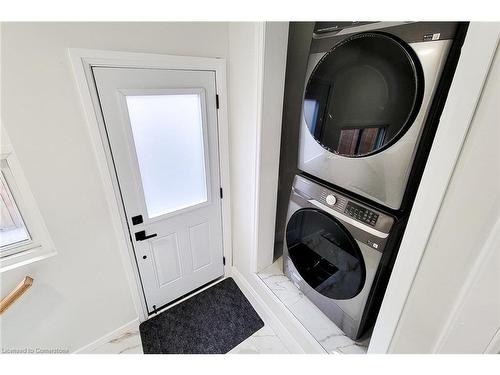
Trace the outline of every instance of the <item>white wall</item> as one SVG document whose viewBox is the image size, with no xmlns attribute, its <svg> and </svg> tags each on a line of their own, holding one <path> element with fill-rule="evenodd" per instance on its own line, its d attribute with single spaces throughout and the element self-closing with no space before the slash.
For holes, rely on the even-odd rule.
<svg viewBox="0 0 500 375">
<path fill-rule="evenodd" d="M 497 47 L 496 56 L 491 68 L 465 142 L 437 218 L 390 347 L 390 352 L 399 353 L 481 353 L 485 351 L 500 352 L 500 340 L 493 342 L 500 329 L 500 152 L 499 144 L 500 136 L 499 120 L 500 116 L 500 54 Z"/>
<path fill-rule="evenodd" d="M 278 152 L 281 123 L 281 102 L 283 93 L 279 91 L 285 69 L 286 39 L 287 23 L 229 23 L 229 53 L 228 68 L 230 143 L 233 267 L 235 277 L 244 285 L 250 299 L 264 320 L 272 322 L 273 328 L 293 352 L 324 352 L 316 340 L 307 332 L 272 292 L 266 287 L 255 273 L 259 262 L 261 267 L 272 260 L 276 198 L 276 182 L 279 166 Z M 261 148 L 262 154 L 258 154 L 258 144 L 263 141 Z M 267 29 L 278 33 L 274 35 L 267 34 Z M 280 96 L 269 98 L 274 93 Z M 257 196 L 263 199 L 256 203 Z"/>
<path fill-rule="evenodd" d="M 288 34 L 288 22 L 274 22 L 258 23 L 229 23 L 229 107 L 231 178 L 233 245 L 233 264 L 243 274 L 247 276 L 271 264 L 273 259 L 274 232 L 276 212 L 282 109 Z"/>
<path fill-rule="evenodd" d="M 229 23 L 228 98 L 230 131 L 230 157 L 232 221 L 233 265 L 245 274 L 251 271 L 253 259 L 252 254 L 254 245 L 255 215 L 255 198 L 257 143 L 257 128 L 259 120 L 258 107 L 259 73 L 258 69 L 260 56 L 261 44 L 259 37 L 263 25 L 258 23 Z"/>
<path fill-rule="evenodd" d="M 104 197 L 104 193 L 67 52 L 69 47 L 213 57 L 228 57 L 228 25 L 224 23 L 70 23 L 4 23 L 1 30 L 2 54 L 2 120 L 58 252 L 57 256 L 1 274 L 1 294 L 5 296 L 27 273 L 35 279 L 33 287 L 15 304 L 1 316 L 1 346 L 11 348 L 37 347 L 76 350 L 136 318 L 136 314 Z M 236 176 L 232 180 L 241 190 L 251 177 L 233 166 Z M 254 104 L 242 100 L 237 109 L 250 116 L 255 110 Z M 231 147 L 240 147 L 252 157 L 252 143 L 246 144 L 243 138 L 232 138 L 239 143 Z M 250 84 L 251 76 L 238 78 L 243 85 Z M 245 163 L 245 156 L 240 155 L 235 161 Z M 245 123 L 236 122 L 246 133 Z M 242 64 L 250 65 L 253 55 L 248 62 L 241 60 Z M 234 46 L 243 49 L 247 46 Z"/>
<path fill-rule="evenodd" d="M 257 252 L 256 267 L 258 272 L 273 263 L 278 184 L 281 138 L 283 104 L 288 37 L 288 22 L 266 22 L 264 32 L 263 60 L 261 65 L 262 71 L 260 126 L 258 137 L 259 146 L 257 192 L 257 222 L 256 226 L 257 238 Z"/>
</svg>

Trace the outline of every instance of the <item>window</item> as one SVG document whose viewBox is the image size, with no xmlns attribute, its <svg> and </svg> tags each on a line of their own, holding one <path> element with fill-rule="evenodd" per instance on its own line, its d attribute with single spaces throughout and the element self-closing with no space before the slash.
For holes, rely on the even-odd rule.
<svg viewBox="0 0 500 375">
<path fill-rule="evenodd" d="M 9 145 L 2 144 L 2 152 L 0 156 L 0 273 L 56 254 L 54 247 L 30 190 L 16 157 Z"/>
<path fill-rule="evenodd" d="M 339 154 L 346 155 L 365 155 L 382 147 L 383 143 L 385 139 L 386 127 L 381 126 L 379 127 L 352 128 L 343 128 L 340 132 L 339 143 L 337 149 Z"/>
<path fill-rule="evenodd" d="M 4 175 L 4 169 L 8 168 L 5 160 L 1 160 L 2 168 L 0 179 L 0 230 L 0 252 L 2 252 L 10 247 L 20 244 L 31 239 L 18 207 Z"/>
<path fill-rule="evenodd" d="M 127 105 L 137 156 L 147 210 L 149 218 L 153 218 L 202 203 L 207 201 L 208 197 L 205 167 L 205 160 L 203 138 L 202 99 L 199 93 L 176 93 L 163 95 L 140 95 L 126 96 Z"/>
</svg>

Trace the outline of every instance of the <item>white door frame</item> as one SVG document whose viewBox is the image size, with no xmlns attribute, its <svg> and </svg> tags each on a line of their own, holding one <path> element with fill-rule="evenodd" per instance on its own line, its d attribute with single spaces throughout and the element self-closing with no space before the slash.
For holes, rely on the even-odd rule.
<svg viewBox="0 0 500 375">
<path fill-rule="evenodd" d="M 228 275 L 232 262 L 229 157 L 226 75 L 226 59 L 123 52 L 70 48 L 68 52 L 87 121 L 88 128 L 93 146 L 105 193 L 105 197 L 110 211 L 112 223 L 134 303 L 140 321 L 146 320 L 148 315 L 138 269 L 122 202 L 109 144 L 107 138 L 105 126 L 92 73 L 92 66 L 130 68 L 213 71 L 216 77 L 216 88 L 219 99 L 219 108 L 217 112 L 220 174 L 220 182 L 223 189 L 222 210 L 223 252 L 225 258 L 224 275 Z"/>
</svg>

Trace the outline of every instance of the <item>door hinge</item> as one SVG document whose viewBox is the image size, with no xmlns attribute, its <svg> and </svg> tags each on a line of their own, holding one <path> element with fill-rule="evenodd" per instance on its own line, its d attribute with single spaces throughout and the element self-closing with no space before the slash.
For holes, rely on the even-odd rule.
<svg viewBox="0 0 500 375">
<path fill-rule="evenodd" d="M 227 264 L 226 263 L 225 257 L 223 255 L 223 265 Z"/>
<path fill-rule="evenodd" d="M 223 196 L 223 190 L 224 189 L 220 188 L 220 197 L 222 200 Z"/>
<path fill-rule="evenodd" d="M 216 108 L 219 109 L 219 96 L 220 95 L 216 94 Z"/>
</svg>

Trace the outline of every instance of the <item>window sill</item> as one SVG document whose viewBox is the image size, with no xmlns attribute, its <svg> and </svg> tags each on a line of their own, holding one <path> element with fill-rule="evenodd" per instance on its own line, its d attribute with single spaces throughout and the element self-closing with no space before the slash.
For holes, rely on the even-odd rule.
<svg viewBox="0 0 500 375">
<path fill-rule="evenodd" d="M 17 253 L 0 258 L 0 274 L 14 269 L 20 267 L 42 260 L 49 258 L 57 254 L 57 251 L 54 249 L 48 249 L 41 246 L 38 246 L 33 248 Z"/>
</svg>

